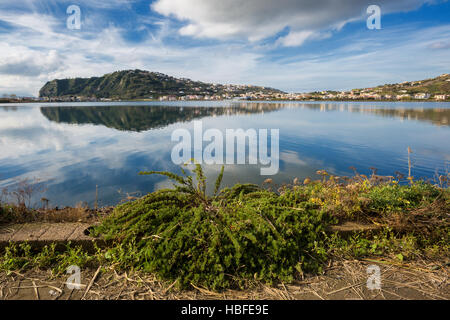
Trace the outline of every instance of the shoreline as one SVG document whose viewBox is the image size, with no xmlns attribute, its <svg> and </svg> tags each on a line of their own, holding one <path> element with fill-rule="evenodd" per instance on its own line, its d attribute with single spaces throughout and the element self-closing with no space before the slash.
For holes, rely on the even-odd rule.
<svg viewBox="0 0 450 320">
<path fill-rule="evenodd" d="M 76 264 L 85 270 L 98 269 L 125 272 L 148 270 L 140 275 L 155 277 L 155 281 L 174 284 L 178 281 L 176 291 L 182 295 L 198 287 L 214 294 L 230 289 L 236 290 L 234 280 L 215 288 L 208 279 L 219 276 L 212 270 L 196 274 L 201 277 L 191 286 L 178 277 L 184 264 L 197 264 L 197 259 L 184 261 L 170 273 L 164 270 L 166 256 L 171 257 L 171 250 L 176 250 L 178 233 L 173 230 L 177 225 L 188 249 L 199 250 L 194 244 L 199 241 L 214 247 L 215 237 L 221 238 L 222 245 L 215 250 L 227 250 L 222 254 L 241 255 L 227 239 L 231 232 L 236 238 L 233 243 L 246 247 L 241 259 L 252 261 L 251 251 L 262 250 L 271 256 L 289 260 L 289 251 L 274 251 L 265 237 L 273 237 L 280 243 L 275 247 L 287 245 L 286 249 L 297 241 L 315 242 L 319 250 L 298 247 L 322 262 L 299 272 L 291 270 L 293 277 L 283 278 L 284 271 L 273 274 L 274 278 L 256 277 L 257 281 L 249 279 L 246 272 L 233 275 L 244 285 L 237 292 L 250 293 L 254 285 L 274 288 L 281 283 L 294 285 L 308 274 L 314 277 L 329 269 L 336 262 L 344 265 L 356 261 L 360 263 L 374 262 L 382 266 L 386 263 L 402 268 L 427 263 L 429 271 L 422 271 L 417 274 L 423 277 L 441 268 L 446 273 L 449 265 L 449 219 L 450 189 L 419 182 L 403 185 L 374 176 L 369 179 L 362 175 L 344 183 L 322 171 L 323 180 L 297 182 L 276 191 L 269 184 L 265 188 L 249 185 L 239 185 L 223 189 L 218 197 L 195 192 L 191 197 L 187 191 L 165 190 L 156 191 L 138 199 L 113 207 L 93 209 L 79 208 L 50 209 L 31 211 L 18 207 L 18 216 L 0 222 L 4 234 L 10 228 L 17 228 L 6 241 L 4 250 L 0 249 L 0 272 L 36 272 L 40 275 L 47 269 L 60 276 L 68 265 Z M 147 249 L 162 244 L 166 249 L 162 252 L 156 251 L 151 256 L 158 267 L 147 268 Z M 436 297 L 443 297 L 449 293 L 441 288 L 432 294 Z M 66 238 L 50 238 L 60 230 Z M 218 232 L 210 235 L 209 228 L 215 224 Z M 197 234 L 193 243 L 189 235 L 192 231 Z M 140 221 L 131 224 L 127 223 L 135 218 L 136 214 Z M 261 238 L 259 242 L 248 242 L 252 237 Z M 204 260 L 201 249 L 197 254 L 199 260 Z M 22 218 L 22 227 L 13 227 Z M 177 209 L 178 201 L 188 201 Z M 254 210 L 268 207 L 256 215 Z M 136 227 L 141 235 L 134 238 Z M 269 261 L 261 260 L 264 269 Z M 2 214 L 10 212 L 2 206 Z M 171 236 L 164 241 L 166 231 Z M 222 217 L 222 210 L 229 213 Z M 166 219 L 163 225 L 158 219 Z M 346 291 L 345 287 L 336 290 Z M 167 218 L 158 217 L 169 214 Z"/>
<path fill-rule="evenodd" d="M 295 99 L 273 99 L 267 100 L 253 99 L 249 100 L 241 99 L 237 100 L 229 99 L 207 100 L 162 100 L 140 99 L 131 99 L 129 100 L 114 100 L 108 101 L 94 100 L 72 101 L 61 100 L 53 101 L 16 101 L 4 102 L 0 101 L 0 105 L 34 104 L 70 103 L 113 103 L 142 102 L 189 102 L 235 102 L 239 102 L 243 103 L 248 102 L 258 102 L 262 103 L 281 102 L 300 102 L 304 103 L 313 102 L 341 102 L 345 103 L 352 102 L 394 102 L 403 103 L 407 102 L 428 103 L 449 103 L 450 99 L 442 100 L 426 99 L 390 100 L 370 100 L 365 99 L 357 100 L 358 99 L 350 100 L 324 99 L 307 99 L 303 100 Z"/>
</svg>

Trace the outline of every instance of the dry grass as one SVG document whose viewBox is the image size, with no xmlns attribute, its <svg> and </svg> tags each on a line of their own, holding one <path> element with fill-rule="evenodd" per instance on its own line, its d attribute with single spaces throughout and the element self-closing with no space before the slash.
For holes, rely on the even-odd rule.
<svg viewBox="0 0 450 320">
<path fill-rule="evenodd" d="M 431 204 L 421 208 L 410 211 L 404 214 L 393 215 L 385 217 L 378 222 L 380 222 L 393 229 L 394 231 L 404 233 L 413 232 L 425 235 L 429 235 L 432 231 L 438 227 L 444 229 L 450 227 L 450 209 L 446 199 L 443 199 L 441 195 Z"/>
<path fill-rule="evenodd" d="M 30 271 L 24 274 L 14 272 L 9 275 L 0 274 L 0 299 L 24 299 L 77 300 L 81 299 L 96 300 L 216 300 L 348 300 L 360 299 L 369 300 L 378 299 L 399 300 L 422 299 L 445 300 L 450 298 L 450 294 L 448 282 L 450 268 L 443 262 L 433 262 L 417 261 L 413 263 L 404 264 L 388 260 L 379 260 L 367 259 L 362 261 L 338 261 L 330 262 L 324 274 L 319 276 L 307 276 L 301 281 L 288 285 L 282 284 L 270 287 L 260 283 L 254 283 L 249 290 L 227 290 L 220 292 L 215 292 L 193 285 L 191 290 L 177 290 L 175 283 L 161 282 L 155 276 L 136 273 L 117 273 L 114 269 L 98 270 L 82 270 L 82 290 L 68 290 L 65 284 L 66 278 L 53 278 L 49 272 L 43 271 Z M 368 276 L 367 267 L 374 264 L 380 266 L 381 272 L 381 289 L 370 291 L 366 285 Z"/>
<path fill-rule="evenodd" d="M 50 222 L 55 223 L 72 222 L 95 223 L 102 217 L 109 215 L 112 211 L 114 207 L 106 207 L 95 209 L 91 209 L 81 203 L 74 207 L 32 210 L 21 206 L 12 206 L 9 213 L 6 215 L 0 216 L 0 225 L 3 224 L 14 223 L 16 224 L 38 222 Z"/>
</svg>

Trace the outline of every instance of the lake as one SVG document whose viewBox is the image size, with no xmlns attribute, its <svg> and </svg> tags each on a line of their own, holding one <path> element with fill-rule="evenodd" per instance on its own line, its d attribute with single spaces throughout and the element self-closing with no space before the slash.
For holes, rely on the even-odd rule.
<svg viewBox="0 0 450 320">
<path fill-rule="evenodd" d="M 439 174 L 447 174 L 450 166 L 450 103 L 330 102 L 244 102 L 238 101 L 204 102 L 157 102 L 10 104 L 0 105 L 0 189 L 6 188 L 11 191 L 25 185 L 36 186 L 30 204 L 38 208 L 42 197 L 49 199 L 51 206 L 73 206 L 83 201 L 92 207 L 97 199 L 100 206 L 114 205 L 130 196 L 138 196 L 172 185 L 162 176 L 139 176 L 138 171 L 149 170 L 180 172 L 179 167 L 171 161 L 171 152 L 176 143 L 171 141 L 171 133 L 180 127 L 193 131 L 193 122 L 201 120 L 205 129 L 214 128 L 224 132 L 228 129 L 279 129 L 279 173 L 270 177 L 276 184 L 291 183 L 294 178 L 318 178 L 316 171 L 322 169 L 336 175 L 351 176 L 355 167 L 359 173 L 370 174 L 372 166 L 382 175 L 408 174 L 408 146 L 412 149 L 412 176 L 433 181 Z M 250 182 L 260 184 L 269 177 L 260 175 L 260 165 L 226 165 L 224 185 L 231 185 L 237 182 Z M 205 166 L 206 175 L 214 180 L 220 170 L 220 165 Z"/>
</svg>

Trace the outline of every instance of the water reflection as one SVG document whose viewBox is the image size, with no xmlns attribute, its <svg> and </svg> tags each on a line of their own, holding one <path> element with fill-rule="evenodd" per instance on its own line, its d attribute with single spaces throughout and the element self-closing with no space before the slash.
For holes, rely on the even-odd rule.
<svg viewBox="0 0 450 320">
<path fill-rule="evenodd" d="M 323 112 L 327 111 L 354 112 L 372 114 L 385 117 L 394 118 L 400 118 L 404 120 L 413 120 L 429 122 L 439 126 L 449 126 L 450 112 L 450 108 L 427 108 L 421 107 L 417 108 L 394 107 L 396 108 L 370 106 L 341 104 L 305 104 L 303 107 L 318 110 Z"/>
<path fill-rule="evenodd" d="M 363 173 L 370 173 L 370 167 L 377 167 L 380 174 L 393 175 L 397 171 L 407 173 L 407 146 L 413 148 L 413 176 L 433 179 L 436 172 L 443 173 L 450 168 L 450 151 L 449 104 L 382 103 L 248 103 L 240 102 L 208 103 L 204 102 L 167 105 L 156 103 L 134 103 L 57 105 L 48 104 L 0 106 L 0 187 L 11 187 L 19 180 L 25 178 L 39 178 L 47 187 L 46 193 L 35 197 L 35 202 L 38 206 L 42 195 L 51 200 L 50 205 L 74 205 L 80 201 L 85 201 L 92 205 L 95 200 L 96 189 L 98 185 L 100 205 L 115 204 L 129 193 L 139 192 L 143 194 L 170 185 L 163 177 L 141 177 L 136 174 L 142 170 L 180 170 L 170 160 L 171 150 L 175 143 L 171 142 L 171 132 L 182 127 L 192 131 L 194 120 L 203 119 L 204 129 L 215 128 L 220 130 L 242 128 L 280 128 L 280 173 L 272 179 L 279 184 L 292 181 L 293 177 L 304 178 L 313 176 L 316 170 L 323 169 L 338 175 L 350 175 L 353 171 L 348 167 L 353 166 Z M 231 165 L 226 168 L 224 180 L 226 185 L 242 182 L 260 183 L 266 178 L 259 175 L 260 169 L 258 165 Z M 220 166 L 206 166 L 206 172 L 213 177 L 218 173 Z"/>
<path fill-rule="evenodd" d="M 40 108 L 43 115 L 48 119 L 59 123 L 80 124 L 89 124 L 102 125 L 106 127 L 124 131 L 133 131 L 138 132 L 165 127 L 171 124 L 182 122 L 186 122 L 207 117 L 213 117 L 227 115 L 240 115 L 269 112 L 285 107 L 279 104 L 268 104 L 257 103 L 253 104 L 234 104 L 228 107 L 199 107 L 135 106 L 81 107 L 44 107 Z"/>
<path fill-rule="evenodd" d="M 362 113 L 371 114 L 384 117 L 428 122 L 440 126 L 450 126 L 450 108 L 408 108 L 401 106 L 393 108 L 388 106 L 384 107 L 369 105 L 361 105 L 330 103 L 313 104 L 293 103 L 234 103 L 229 106 L 223 107 L 211 107 L 173 106 L 169 108 L 165 106 L 122 106 L 44 107 L 40 108 L 42 114 L 48 119 L 57 123 L 102 125 L 106 127 L 124 131 L 132 131 L 139 132 L 164 127 L 174 123 L 191 121 L 197 119 L 228 115 L 240 115 L 270 112 L 282 109 L 290 109 L 295 108 L 315 110 L 323 112 L 328 112 L 332 111 Z M 17 107 L 3 107 L 7 110 L 17 110 Z"/>
</svg>

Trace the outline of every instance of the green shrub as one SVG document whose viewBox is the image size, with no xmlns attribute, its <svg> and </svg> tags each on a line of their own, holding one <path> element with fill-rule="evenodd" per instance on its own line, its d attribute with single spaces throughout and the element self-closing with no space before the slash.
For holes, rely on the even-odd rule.
<svg viewBox="0 0 450 320">
<path fill-rule="evenodd" d="M 429 204 L 438 197 L 440 193 L 439 189 L 429 184 L 422 182 L 416 182 L 406 186 L 401 186 L 397 184 L 391 184 L 379 186 L 372 188 L 368 194 L 369 199 L 371 200 L 370 209 L 376 212 L 398 212 L 403 210 L 417 207 L 423 204 Z"/>
<path fill-rule="evenodd" d="M 32 263 L 31 252 L 31 247 L 28 243 L 23 243 L 18 245 L 11 242 L 5 249 L 3 256 L 0 260 L 0 270 L 10 271 L 13 270 L 20 270 L 25 268 Z"/>
<path fill-rule="evenodd" d="M 112 215 L 95 230 L 95 234 L 101 234 L 107 239 L 114 239 L 123 243 L 135 241 L 139 249 L 138 257 L 133 261 L 134 267 L 158 274 L 164 279 L 173 280 L 178 279 L 179 286 L 186 287 L 192 283 L 216 289 L 229 287 L 247 280 L 260 280 L 270 284 L 276 281 L 291 281 L 299 274 L 305 271 L 320 271 L 326 256 L 323 242 L 325 237 L 324 229 L 330 218 L 320 210 L 312 208 L 297 211 L 298 199 L 294 190 L 288 190 L 280 195 L 271 191 L 263 190 L 254 185 L 238 185 L 218 192 L 223 173 L 223 168 L 216 182 L 215 194 L 211 197 L 206 196 L 206 183 L 201 167 L 197 165 L 195 171 L 197 178 L 197 186 L 189 175 L 179 176 L 165 172 L 160 173 L 176 181 L 175 189 L 157 191 L 139 200 L 119 206 Z"/>
<path fill-rule="evenodd" d="M 98 262 L 98 256 L 89 254 L 80 246 L 73 248 L 69 242 L 64 250 L 60 251 L 56 251 L 56 244 L 52 244 L 48 246 L 44 246 L 41 250 L 32 250 L 31 244 L 25 243 L 18 244 L 11 242 L 5 249 L 3 254 L 0 258 L 0 271 L 17 271 L 34 268 L 51 269 L 55 274 L 64 274 L 69 266 L 74 265 L 81 267 L 85 267 L 93 265 L 96 262 Z"/>
</svg>

